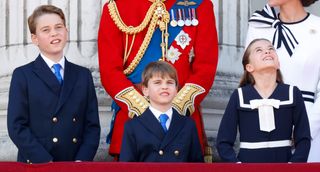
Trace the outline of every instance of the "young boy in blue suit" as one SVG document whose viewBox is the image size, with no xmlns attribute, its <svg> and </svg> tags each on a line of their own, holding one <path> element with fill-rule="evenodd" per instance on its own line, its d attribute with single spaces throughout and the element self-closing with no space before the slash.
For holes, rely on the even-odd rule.
<svg viewBox="0 0 320 172">
<path fill-rule="evenodd" d="M 28 19 L 32 42 L 39 47 L 40 55 L 32 62 L 23 66 L 16 68 L 13 73 L 9 93 L 8 116 L 7 122 L 9 135 L 12 140 L 18 149 L 18 155 L 17 159 L 19 162 L 34 163 L 41 163 L 59 161 L 92 161 L 95 155 L 99 144 L 100 136 L 100 125 L 99 121 L 97 100 L 92 77 L 91 72 L 87 69 L 67 61 L 63 54 L 63 50 L 67 41 L 68 32 L 65 23 L 65 17 L 61 9 L 51 5 L 42 5 L 36 9 Z"/>
<path fill-rule="evenodd" d="M 150 107 L 140 116 L 136 117 L 126 123 L 125 126 L 120 156 L 120 161 L 143 162 L 203 162 L 203 156 L 197 133 L 197 130 L 194 121 L 189 117 L 180 115 L 177 111 L 172 108 L 172 101 L 177 94 L 178 84 L 177 73 L 173 66 L 163 61 L 151 62 L 145 69 L 142 75 L 142 88 L 143 94 L 150 100 Z"/>
</svg>

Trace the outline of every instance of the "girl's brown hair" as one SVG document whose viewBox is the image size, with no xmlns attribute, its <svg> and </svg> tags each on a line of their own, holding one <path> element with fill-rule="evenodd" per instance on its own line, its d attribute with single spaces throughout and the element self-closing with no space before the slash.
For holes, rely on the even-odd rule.
<svg viewBox="0 0 320 172">
<path fill-rule="evenodd" d="M 264 38 L 258 38 L 260 39 L 255 39 L 252 41 L 250 43 L 246 49 L 243 56 L 242 60 L 242 64 L 243 66 L 244 72 L 241 78 L 239 85 L 239 87 L 242 87 L 248 84 L 254 85 L 255 83 L 254 77 L 253 77 L 251 73 L 249 73 L 246 69 L 246 65 L 250 63 L 250 58 L 249 58 L 251 54 L 252 50 L 252 48 L 253 44 L 259 41 L 266 41 L 270 43 L 270 44 L 272 43 L 268 40 Z M 282 75 L 279 69 L 277 71 L 277 75 L 276 82 L 281 83 L 283 83 L 283 80 Z"/>
<path fill-rule="evenodd" d="M 306 7 L 310 6 L 312 4 L 316 1 L 318 0 L 300 0 L 303 6 Z"/>
</svg>

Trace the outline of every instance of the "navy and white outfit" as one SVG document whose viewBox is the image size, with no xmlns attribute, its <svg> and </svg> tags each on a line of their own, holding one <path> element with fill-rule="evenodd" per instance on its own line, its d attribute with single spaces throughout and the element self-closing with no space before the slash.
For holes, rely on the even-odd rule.
<svg viewBox="0 0 320 172">
<path fill-rule="evenodd" d="M 281 162 L 306 162 L 310 146 L 310 133 L 308 119 L 305 107 L 301 93 L 297 87 L 291 86 L 284 84 L 278 84 L 271 96 L 267 99 L 263 99 L 252 85 L 248 85 L 237 89 L 233 93 L 230 99 L 220 125 L 217 138 L 217 150 L 223 162 L 264 162 L 268 163 Z M 238 156 L 233 148 L 235 142 L 238 130 L 240 137 L 240 148 Z M 260 116 L 265 109 L 271 107 L 271 111 L 267 111 L 267 120 Z M 292 144 L 293 144 L 296 150 L 292 153 Z"/>
<path fill-rule="evenodd" d="M 278 18 L 278 14 L 272 7 L 271 9 L 267 4 L 263 11 L 256 12 L 251 18 L 249 22 L 249 26 L 247 36 L 247 45 L 254 39 L 263 37 L 273 42 L 279 57 L 280 67 L 283 77 L 285 83 L 296 86 L 301 90 L 308 115 L 310 126 L 312 139 L 308 162 L 320 162 L 320 81 L 320 50 L 318 45 L 320 41 L 320 17 L 310 14 L 309 14 L 301 21 L 290 23 L 281 22 Z"/>
</svg>

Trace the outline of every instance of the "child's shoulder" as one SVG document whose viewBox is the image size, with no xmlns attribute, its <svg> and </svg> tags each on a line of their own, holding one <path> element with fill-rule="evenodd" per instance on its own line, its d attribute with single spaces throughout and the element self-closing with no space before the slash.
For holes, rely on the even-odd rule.
<svg viewBox="0 0 320 172">
<path fill-rule="evenodd" d="M 69 61 L 68 60 L 69 65 L 75 70 L 89 72 L 87 71 L 91 71 L 86 67 L 82 66 L 71 62 Z"/>
<path fill-rule="evenodd" d="M 183 123 L 192 124 L 193 125 L 194 124 L 195 126 L 195 123 L 193 119 L 192 120 L 191 116 L 182 115 L 179 113 L 174 109 L 173 110 L 173 115 L 177 115 L 179 117 L 175 119 L 185 122 Z"/>
<path fill-rule="evenodd" d="M 22 71 L 25 71 L 32 70 L 32 67 L 35 62 L 36 61 L 31 61 L 33 62 L 30 62 L 26 64 L 19 66 L 14 69 L 14 73 Z"/>
<path fill-rule="evenodd" d="M 89 69 L 89 68 L 82 66 L 79 65 L 68 61 L 67 60 L 65 64 L 66 66 L 65 65 L 66 72 L 67 70 L 73 72 L 71 73 L 76 73 L 77 75 L 89 78 L 92 78 L 92 74 L 90 70 Z"/>
<path fill-rule="evenodd" d="M 246 85 L 241 87 L 240 87 L 234 90 L 234 93 L 243 92 L 251 92 L 255 90 L 253 86 L 249 84 Z M 288 84 L 282 83 L 278 83 L 277 89 L 286 90 L 290 89 L 290 87 L 297 88 L 296 86 L 292 86 Z"/>
</svg>

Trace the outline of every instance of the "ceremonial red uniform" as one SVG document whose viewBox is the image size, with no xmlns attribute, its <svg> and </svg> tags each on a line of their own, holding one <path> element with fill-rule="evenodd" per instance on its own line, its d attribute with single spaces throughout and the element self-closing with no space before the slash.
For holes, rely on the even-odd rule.
<svg viewBox="0 0 320 172">
<path fill-rule="evenodd" d="M 182 26 L 182 34 L 186 40 L 174 41 L 169 46 L 173 51 L 168 51 L 172 53 L 173 58 L 165 60 L 174 65 L 178 73 L 180 89 L 187 83 L 198 85 L 204 88 L 205 92 L 196 96 L 192 102 L 194 105 L 194 112 L 191 116 L 195 121 L 197 126 L 200 142 L 204 148 L 207 142 L 202 121 L 202 117 L 200 111 L 200 103 L 208 93 L 213 83 L 217 65 L 218 57 L 218 43 L 212 2 L 209 0 L 203 0 L 196 9 L 196 16 L 199 22 L 197 26 Z M 106 3 L 104 7 L 99 30 L 98 39 L 98 44 L 99 60 L 101 79 L 103 85 L 107 92 L 116 102 L 121 109 L 117 114 L 115 120 L 109 153 L 112 154 L 119 154 L 120 150 L 124 126 L 124 123 L 129 119 L 128 114 L 128 107 L 124 102 L 116 100 L 115 96 L 127 88 L 133 86 L 140 91 L 138 87 L 129 80 L 123 72 L 134 58 L 138 51 L 146 35 L 147 28 L 138 34 L 136 34 L 132 49 L 127 61 L 123 65 L 126 39 L 126 34 L 119 30 L 112 19 Z M 148 10 L 152 3 L 147 0 L 115 0 L 120 15 L 124 23 L 128 26 L 138 26 L 144 19 Z M 174 0 L 166 0 L 165 3 L 167 10 L 180 1 Z M 188 43 L 184 46 L 178 45 L 182 43 Z M 129 44 L 133 37 L 129 36 Z"/>
</svg>

